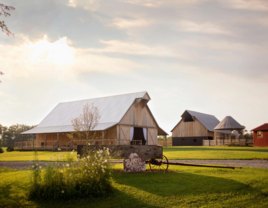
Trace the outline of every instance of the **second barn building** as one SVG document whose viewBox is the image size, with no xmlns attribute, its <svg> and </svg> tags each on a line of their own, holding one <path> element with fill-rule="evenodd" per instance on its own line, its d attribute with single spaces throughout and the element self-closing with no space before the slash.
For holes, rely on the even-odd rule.
<svg viewBox="0 0 268 208">
<path fill-rule="evenodd" d="M 212 141 L 210 145 L 216 145 L 215 142 L 215 135 L 214 128 L 221 122 L 213 115 L 211 115 L 193 111 L 189 110 L 185 110 L 185 112 L 181 115 L 181 119 L 175 127 L 171 130 L 172 134 L 172 145 L 175 146 L 202 146 L 204 142 L 208 140 Z M 226 130 L 222 130 L 220 131 L 216 131 L 219 132 L 227 137 L 231 137 L 231 131 Z"/>
</svg>

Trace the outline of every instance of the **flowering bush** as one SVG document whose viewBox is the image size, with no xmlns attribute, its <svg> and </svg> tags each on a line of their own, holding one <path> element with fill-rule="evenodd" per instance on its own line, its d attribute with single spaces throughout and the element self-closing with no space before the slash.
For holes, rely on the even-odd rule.
<svg viewBox="0 0 268 208">
<path fill-rule="evenodd" d="M 88 151 L 84 151 L 82 158 L 78 157 L 74 162 L 71 156 L 74 152 L 73 150 L 67 160 L 67 162 L 60 162 L 62 157 L 60 153 L 54 160 L 53 165 L 47 165 L 43 167 L 39 165 L 36 157 L 34 161 L 33 166 L 32 183 L 29 196 L 32 200 L 33 198 L 44 199 L 67 199 L 77 197 L 83 198 L 104 196 L 109 194 L 112 190 L 111 181 L 111 172 L 109 160 L 110 158 L 110 152 L 108 148 L 105 148 Z"/>
</svg>

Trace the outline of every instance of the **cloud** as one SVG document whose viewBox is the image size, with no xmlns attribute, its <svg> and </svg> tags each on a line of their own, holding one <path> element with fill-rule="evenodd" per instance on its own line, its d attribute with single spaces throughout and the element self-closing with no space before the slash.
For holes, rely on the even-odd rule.
<svg viewBox="0 0 268 208">
<path fill-rule="evenodd" d="M 231 8 L 244 10 L 261 11 L 268 11 L 268 2 L 265 0 L 225 0 L 221 2 L 227 5 L 231 7 Z"/>
<path fill-rule="evenodd" d="M 125 42 L 117 40 L 106 41 L 102 40 L 101 39 L 101 43 L 106 45 L 106 47 L 102 49 L 97 49 L 99 48 L 93 49 L 89 49 L 87 50 L 93 53 L 119 53 L 135 55 L 146 56 L 170 57 L 174 57 L 184 59 L 189 59 L 189 58 L 175 50 L 171 48 L 162 46 L 150 46 L 146 45 L 136 42 Z"/>
<path fill-rule="evenodd" d="M 218 34 L 229 35 L 233 35 L 233 33 L 229 31 L 224 29 L 220 26 L 213 23 L 208 22 L 204 23 L 198 23 L 187 20 L 182 20 L 178 22 L 179 31 L 180 30 L 188 32 L 202 33 L 211 34 Z"/>
<path fill-rule="evenodd" d="M 112 24 L 110 25 L 113 25 L 119 28 L 125 28 L 140 27 L 144 27 L 149 25 L 153 22 L 152 21 L 144 19 L 129 19 L 115 18 Z"/>
<path fill-rule="evenodd" d="M 67 37 L 62 37 L 55 41 L 49 41 L 49 38 L 45 37 L 35 42 L 31 42 L 28 38 L 22 35 L 18 35 L 22 37 L 20 44 L 12 45 L 6 45 L 0 44 L 0 52 L 2 55 L 0 56 L 1 68 L 5 75 L 4 79 L 11 80 L 15 77 L 41 79 L 48 79 L 52 76 L 56 77 L 58 80 L 67 79 L 73 79 L 78 76 L 82 72 L 92 72 L 121 73 L 132 69 L 138 66 L 138 64 L 131 61 L 120 58 L 114 58 L 106 56 L 107 55 L 93 53 L 91 49 L 76 48 L 72 47 L 70 42 Z"/>
<path fill-rule="evenodd" d="M 170 0 L 157 0 L 159 1 L 151 0 L 121 0 L 124 2 L 138 5 L 148 7 L 161 7 L 170 5 L 185 6 L 197 4 L 204 2 L 210 1 L 212 0 L 182 0 L 178 1 Z"/>
</svg>

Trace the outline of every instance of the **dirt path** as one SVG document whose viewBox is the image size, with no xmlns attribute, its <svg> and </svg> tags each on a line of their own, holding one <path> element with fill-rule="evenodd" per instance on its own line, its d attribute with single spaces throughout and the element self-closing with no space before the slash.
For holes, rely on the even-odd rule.
<svg viewBox="0 0 268 208">
<path fill-rule="evenodd" d="M 189 163 L 194 164 L 203 164 L 220 165 L 239 166 L 246 167 L 261 168 L 268 169 L 268 160 L 169 160 L 169 162 Z M 28 161 L 17 161 L 19 162 L 14 161 L 10 162 L 12 161 L 4 162 L 6 161 L 0 161 L 0 167 L 7 167 L 19 170 L 28 169 L 26 168 L 31 168 L 31 167 L 33 163 Z M 38 163 L 39 165 L 43 166 L 46 164 L 51 164 L 54 162 L 43 162 L 39 161 Z"/>
</svg>

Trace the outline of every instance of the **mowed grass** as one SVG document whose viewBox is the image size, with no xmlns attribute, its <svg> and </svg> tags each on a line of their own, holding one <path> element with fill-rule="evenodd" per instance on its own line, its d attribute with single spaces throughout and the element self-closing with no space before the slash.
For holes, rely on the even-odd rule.
<svg viewBox="0 0 268 208">
<path fill-rule="evenodd" d="M 33 160 L 34 151 L 20 151 L 6 152 L 6 148 L 2 148 L 4 149 L 4 153 L 0 154 L 0 161 L 28 161 Z M 38 151 L 38 159 L 41 161 L 52 161 L 51 158 L 53 159 L 59 155 L 57 154 L 61 154 L 62 156 L 61 158 L 64 162 L 67 158 L 67 155 L 70 155 L 70 151 L 68 152 L 61 152 L 43 151 Z M 73 154 L 72 157 L 76 158 L 77 156 L 77 154 Z"/>
<path fill-rule="evenodd" d="M 169 159 L 183 160 L 186 159 L 199 159 L 203 160 L 208 159 L 220 160 L 237 159 L 268 159 L 268 147 L 259 148 L 253 147 L 211 147 L 195 146 L 197 147 L 189 146 L 183 146 L 185 147 L 179 146 L 170 146 L 163 149 L 163 154 Z M 6 152 L 0 154 L 0 161 L 27 161 L 32 160 L 33 156 L 33 151 L 22 151 Z M 59 154 L 58 152 L 44 151 L 38 151 L 38 157 L 40 161 L 51 161 L 51 157 L 57 156 Z M 61 155 L 63 155 L 62 159 L 65 160 L 67 155 L 69 155 L 69 152 L 60 152 Z M 76 157 L 75 153 L 72 157 Z"/>
<path fill-rule="evenodd" d="M 62 201 L 27 201 L 27 190 L 29 186 L 30 178 L 26 176 L 31 171 L 21 171 L 0 173 L 0 208 L 4 205 L 8 205 L 12 207 L 26 206 L 33 207 L 124 207 L 216 207 L 268 207 L 268 170 L 264 169 L 245 168 L 241 169 L 215 169 L 191 167 L 173 166 L 170 169 L 178 172 L 168 173 L 114 173 L 113 180 L 114 193 L 108 197 L 102 198 L 83 200 L 79 199 Z M 118 165 L 113 168 L 118 168 L 123 169 L 122 165 Z"/>
<path fill-rule="evenodd" d="M 169 159 L 183 160 L 192 159 L 209 160 L 207 159 L 218 160 L 222 160 L 245 159 L 267 159 L 268 157 L 268 147 L 229 147 L 197 146 L 170 146 L 168 147 L 163 149 L 163 154 Z"/>
</svg>

